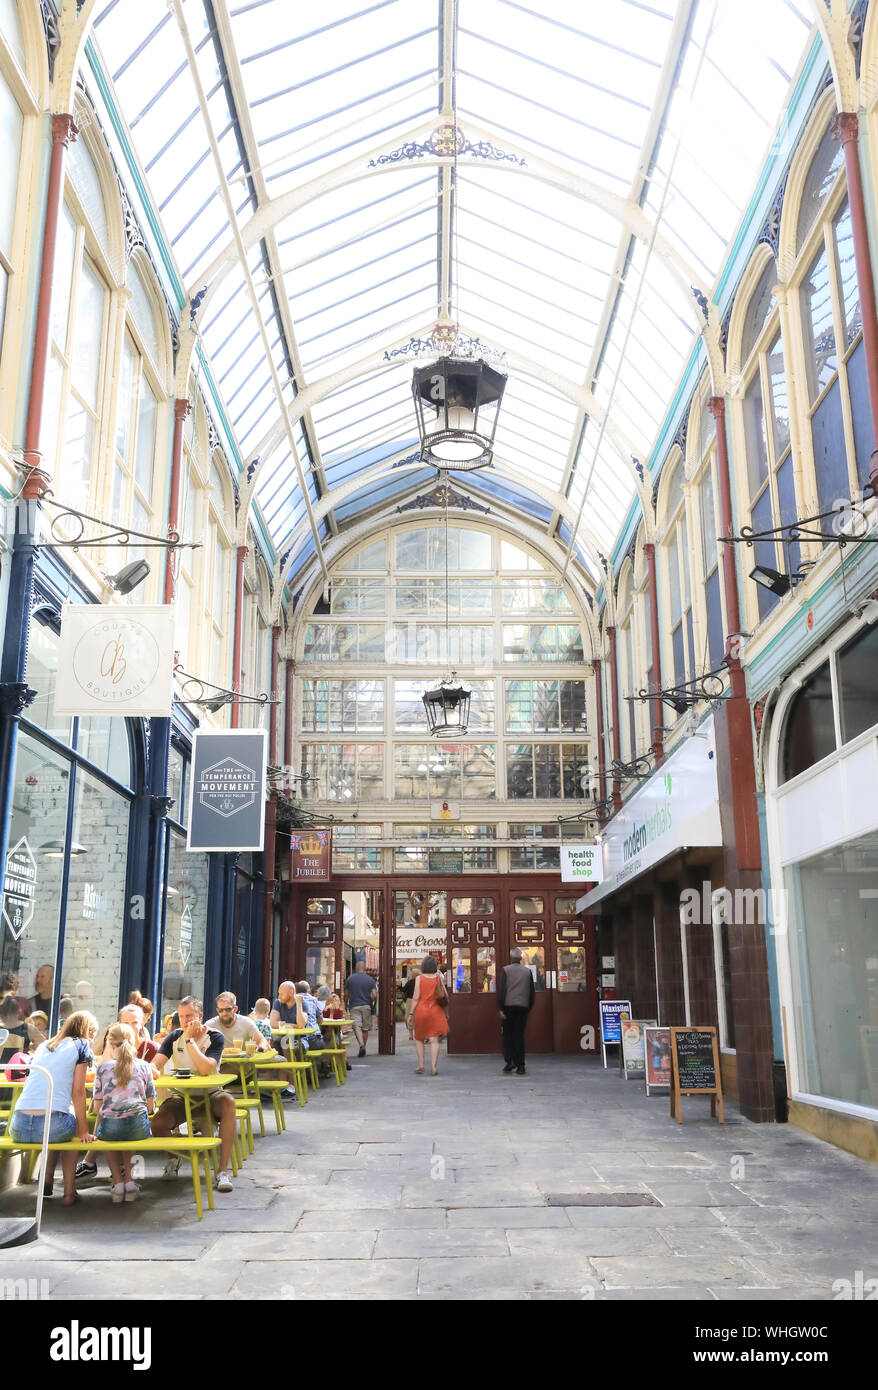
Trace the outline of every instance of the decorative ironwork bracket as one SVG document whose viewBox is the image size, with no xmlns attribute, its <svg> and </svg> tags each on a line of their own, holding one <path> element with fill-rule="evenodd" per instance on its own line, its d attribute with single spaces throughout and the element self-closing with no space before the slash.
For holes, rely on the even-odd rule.
<svg viewBox="0 0 878 1390">
<path fill-rule="evenodd" d="M 280 703 L 279 698 L 263 693 L 256 695 L 249 695 L 220 686 L 185 672 L 179 663 L 174 669 L 174 676 L 182 681 L 183 697 L 174 692 L 174 703 L 180 705 L 199 705 L 213 712 L 228 705 L 236 704 L 257 705 L 261 706 Z"/>
<path fill-rule="evenodd" d="M 842 550 L 848 545 L 878 542 L 878 533 L 866 534 L 872 527 L 870 518 L 863 509 L 864 504 L 876 496 L 875 484 L 870 483 L 865 486 L 858 497 L 838 502 L 831 509 L 797 521 L 758 531 L 748 526 L 742 527 L 740 534 L 719 538 L 722 544 L 745 544 L 751 547 L 758 541 L 779 541 L 784 544 L 811 540 L 836 543 Z M 835 519 L 830 530 L 825 530 L 821 524 L 830 518 Z"/>
<path fill-rule="evenodd" d="M 582 811 L 568 816 L 555 818 L 559 825 L 585 821 L 602 820 L 613 814 L 614 806 L 612 795 L 592 803 Z"/>
<path fill-rule="evenodd" d="M 606 776 L 622 780 L 645 780 L 652 775 L 654 769 L 650 766 L 649 755 L 635 756 L 633 760 L 627 763 L 620 760 L 613 760 Z"/>
<path fill-rule="evenodd" d="M 58 502 L 49 491 L 40 500 L 59 509 L 58 514 L 50 521 L 49 532 L 51 539 L 40 539 L 37 544 L 48 549 L 72 548 L 75 552 L 81 549 L 102 547 L 115 543 L 122 547 L 135 545 L 139 548 L 157 548 L 173 551 L 184 548 L 202 548 L 202 542 L 183 542 L 175 529 L 170 529 L 167 538 L 158 537 L 109 522 Z M 85 535 L 85 522 L 91 522 L 102 528 L 107 528 L 104 534 L 91 537 Z M 59 528 L 71 519 L 79 529 L 75 535 Z"/>
<path fill-rule="evenodd" d="M 716 703 L 724 697 L 724 677 L 728 670 L 725 659 L 718 668 L 676 685 L 657 690 L 642 689 L 635 695 L 625 695 L 624 700 L 646 703 L 656 699 L 667 703 L 679 713 L 702 702 Z"/>
<path fill-rule="evenodd" d="M 433 507 L 443 508 L 447 506 L 465 510 L 477 511 L 484 514 L 490 514 L 490 508 L 476 502 L 468 496 L 457 491 L 449 483 L 438 483 L 429 493 L 420 494 L 408 503 L 396 507 L 396 512 L 402 513 L 412 510 Z M 443 475 L 437 473 L 437 480 Z"/>
</svg>

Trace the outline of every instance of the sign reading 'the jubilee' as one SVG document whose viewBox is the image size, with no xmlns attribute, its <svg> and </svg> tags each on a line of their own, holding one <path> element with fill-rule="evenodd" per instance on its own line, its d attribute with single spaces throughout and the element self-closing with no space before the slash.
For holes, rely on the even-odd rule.
<svg viewBox="0 0 878 1390">
<path fill-rule="evenodd" d="M 187 850 L 192 851 L 261 851 L 264 843 L 264 804 L 266 792 L 267 752 L 267 732 L 263 730 L 235 730 L 211 731 L 199 730 L 194 734 L 191 770 Z"/>
<path fill-rule="evenodd" d="M 291 859 L 291 875 L 293 880 L 328 880 L 331 875 L 331 859 L 332 831 L 308 829 L 300 832 L 293 832 L 290 837 Z"/>
</svg>

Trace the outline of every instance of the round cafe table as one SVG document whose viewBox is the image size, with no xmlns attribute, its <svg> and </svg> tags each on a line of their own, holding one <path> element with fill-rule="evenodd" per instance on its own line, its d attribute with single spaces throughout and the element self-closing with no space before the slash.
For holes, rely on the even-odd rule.
<svg viewBox="0 0 878 1390">
<path fill-rule="evenodd" d="M 299 1027 L 281 1024 L 278 1028 L 271 1030 L 271 1036 L 279 1038 L 288 1037 L 293 1040 L 293 1047 L 296 1051 L 296 1056 L 301 1060 L 303 1053 L 300 1040 L 304 1037 L 318 1033 L 319 1029 L 315 1026 Z"/>
</svg>

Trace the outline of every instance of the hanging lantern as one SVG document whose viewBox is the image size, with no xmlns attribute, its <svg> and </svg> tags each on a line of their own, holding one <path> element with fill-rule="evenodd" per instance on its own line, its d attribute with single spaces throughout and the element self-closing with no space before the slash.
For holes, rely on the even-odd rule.
<svg viewBox="0 0 878 1390">
<path fill-rule="evenodd" d="M 422 697 L 430 729 L 431 735 L 452 738 L 465 734 L 468 726 L 470 709 L 471 691 L 462 685 L 454 683 L 455 672 L 451 678 L 441 683 L 438 687 L 425 691 Z"/>
<path fill-rule="evenodd" d="M 423 460 L 445 471 L 467 471 L 484 467 L 492 462 L 497 420 L 507 377 L 482 361 L 464 361 L 443 357 L 433 364 L 414 370 L 412 386 Z"/>
</svg>

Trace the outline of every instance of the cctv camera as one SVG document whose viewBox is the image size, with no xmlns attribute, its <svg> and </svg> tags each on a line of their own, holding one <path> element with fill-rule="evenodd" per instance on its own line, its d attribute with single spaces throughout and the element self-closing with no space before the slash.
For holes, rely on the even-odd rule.
<svg viewBox="0 0 878 1390">
<path fill-rule="evenodd" d="M 872 624 L 878 621 L 878 599 L 868 598 L 860 605 L 852 608 L 853 615 L 869 624 Z"/>
</svg>

